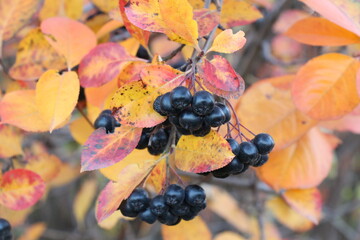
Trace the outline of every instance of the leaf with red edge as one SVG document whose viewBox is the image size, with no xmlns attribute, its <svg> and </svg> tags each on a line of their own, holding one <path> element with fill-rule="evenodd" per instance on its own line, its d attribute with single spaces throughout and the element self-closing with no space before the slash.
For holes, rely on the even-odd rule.
<svg viewBox="0 0 360 240">
<path fill-rule="evenodd" d="M 146 180 L 146 185 L 149 185 L 154 188 L 155 192 L 158 193 L 159 193 L 165 188 L 167 180 L 166 178 L 167 174 L 167 166 L 166 159 L 164 158 L 157 164 L 151 172 Z"/>
<path fill-rule="evenodd" d="M 357 86 L 360 82 L 360 78 L 357 74 L 360 68 L 360 61 L 354 58 L 338 53 L 328 53 L 314 58 L 301 67 L 297 74 L 292 86 L 292 94 L 295 105 L 303 112 L 314 119 L 321 120 L 327 120 L 339 118 L 351 112 L 360 102 L 360 98 Z"/>
<path fill-rule="evenodd" d="M 0 203 L 13 210 L 21 210 L 30 207 L 36 203 L 43 195 L 45 190 L 45 184 L 39 175 L 31 171 L 23 169 L 15 169 L 7 172 L 2 176 L 0 184 Z"/>
<path fill-rule="evenodd" d="M 338 0 L 324 0 L 320 1 L 316 0 L 300 0 L 329 20 L 342 27 L 360 36 L 360 14 L 359 16 L 360 8 L 360 2 L 356 1 Z"/>
<path fill-rule="evenodd" d="M 79 73 L 80 83 L 82 87 L 99 87 L 109 82 L 118 76 L 125 64 L 131 61 L 141 60 L 140 59 L 130 56 L 127 52 L 125 48 L 120 45 L 116 43 L 108 42 L 99 45 L 92 49 L 81 61 L 79 67 Z"/>
<path fill-rule="evenodd" d="M 223 53 L 232 53 L 239 50 L 244 46 L 246 42 L 245 33 L 242 31 L 238 31 L 238 32 L 234 34 L 232 29 L 226 29 L 216 36 L 212 45 L 208 52 L 213 51 Z"/>
<path fill-rule="evenodd" d="M 114 133 L 110 134 L 106 134 L 105 129 L 103 128 L 98 129 L 93 132 L 84 145 L 81 157 L 81 171 L 88 171 L 102 168 L 110 166 L 120 161 L 124 158 L 134 150 L 140 138 L 142 130 L 138 128 L 133 128 L 125 126 L 120 127 L 116 128 Z"/>
<path fill-rule="evenodd" d="M 197 9 L 199 10 L 194 10 L 194 19 L 197 21 L 198 25 L 198 31 L 199 37 L 202 37 L 207 35 L 219 24 L 220 20 L 220 16 L 218 12 L 214 10 L 204 9 Z"/>
<path fill-rule="evenodd" d="M 261 180 L 265 182 L 277 191 L 284 189 L 311 188 L 316 186 L 322 182 L 328 174 L 331 167 L 333 156 L 332 152 L 333 148 L 326 135 L 320 132 L 317 128 L 314 128 L 296 142 L 284 149 L 270 153 L 268 162 L 264 165 L 256 169 L 258 175 Z"/>
<path fill-rule="evenodd" d="M 230 28 L 242 25 L 250 24 L 260 18 L 262 18 L 262 15 L 260 11 L 246 0 L 224 0 L 223 2 L 223 6 L 221 12 L 221 25 L 225 27 L 226 28 Z"/>
<path fill-rule="evenodd" d="M 119 174 L 118 181 L 116 182 L 109 182 L 106 186 L 101 192 L 98 198 L 96 208 L 96 218 L 99 223 L 104 220 L 117 210 L 123 200 L 128 198 L 131 193 L 143 180 L 147 176 L 154 166 L 156 162 L 154 161 L 149 161 L 140 166 L 136 164 L 131 164 L 124 168 Z"/>
<path fill-rule="evenodd" d="M 238 74 L 235 71 L 227 60 L 219 55 L 215 55 L 213 60 L 211 61 L 204 59 L 199 68 L 199 75 L 203 80 L 205 87 L 209 89 L 213 93 L 217 95 L 221 96 L 225 98 L 237 98 L 243 94 L 245 88 L 245 84 L 243 78 Z"/>
<path fill-rule="evenodd" d="M 67 64 L 68 70 L 80 63 L 81 59 L 92 49 L 96 46 L 97 41 L 96 36 L 92 30 L 84 24 L 74 20 L 64 17 L 55 17 L 44 20 L 41 24 L 41 30 L 44 34 L 46 39 L 59 53 L 65 57 Z"/>
<path fill-rule="evenodd" d="M 127 17 L 125 13 L 125 5 L 127 5 L 129 1 L 130 0 L 119 0 L 119 4 L 121 16 L 125 26 L 129 33 L 135 38 L 145 47 L 147 47 L 150 35 L 150 32 L 144 30 L 132 24 Z"/>
<path fill-rule="evenodd" d="M 218 169 L 228 164 L 233 159 L 234 155 L 231 150 L 230 146 L 226 140 L 222 137 L 216 131 L 212 130 L 211 132 L 204 137 L 198 137 L 190 135 L 184 135 L 180 138 L 178 143 L 176 147 L 175 162 L 176 167 L 180 169 L 180 170 L 197 173 L 208 172 Z"/>
<path fill-rule="evenodd" d="M 320 46 L 336 46 L 347 45 L 351 44 L 360 43 L 360 37 L 352 32 L 349 31 L 337 25 L 326 19 L 317 17 L 309 17 L 300 20 L 293 24 L 290 28 L 285 34 L 290 37 L 302 43 L 311 45 Z M 316 31 L 313 30 L 316 29 Z"/>
<path fill-rule="evenodd" d="M 282 194 L 283 199 L 297 212 L 308 219 L 315 224 L 318 224 L 321 218 L 322 204 L 322 197 L 320 191 L 316 188 L 312 188 L 308 189 L 299 189 L 289 190 Z"/>
<path fill-rule="evenodd" d="M 135 62 L 131 62 L 124 67 L 121 71 L 117 78 L 117 84 L 119 88 L 125 84 L 136 81 L 141 80 L 140 73 L 142 69 L 148 65 L 148 63 L 140 61 L 133 61 Z"/>
</svg>

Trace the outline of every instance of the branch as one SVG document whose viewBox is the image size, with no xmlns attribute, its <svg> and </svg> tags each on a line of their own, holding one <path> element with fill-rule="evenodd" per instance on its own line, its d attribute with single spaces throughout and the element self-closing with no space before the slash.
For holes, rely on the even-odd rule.
<svg viewBox="0 0 360 240">
<path fill-rule="evenodd" d="M 181 45 L 170 53 L 168 56 L 163 57 L 163 61 L 165 61 L 165 62 L 171 59 L 177 55 L 177 54 L 187 45 L 183 44 Z"/>
</svg>

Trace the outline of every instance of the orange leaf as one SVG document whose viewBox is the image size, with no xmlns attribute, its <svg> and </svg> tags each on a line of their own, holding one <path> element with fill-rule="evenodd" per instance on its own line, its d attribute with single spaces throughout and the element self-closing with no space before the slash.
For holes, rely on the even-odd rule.
<svg viewBox="0 0 360 240">
<path fill-rule="evenodd" d="M 214 240 L 245 240 L 245 238 L 238 234 L 234 232 L 229 231 L 225 231 L 225 232 L 220 233 L 215 236 Z"/>
<path fill-rule="evenodd" d="M 293 75 L 272 78 L 257 82 L 246 91 L 235 108 L 237 114 L 244 125 L 256 133 L 260 133 L 265 132 L 271 135 L 274 139 L 276 144 L 275 147 L 278 150 L 288 146 L 305 134 L 308 130 L 314 126 L 317 122 L 308 117 L 297 109 L 293 103 L 289 88 L 295 76 Z"/>
<path fill-rule="evenodd" d="M 164 158 L 157 164 L 151 172 L 146 181 L 146 185 L 147 184 L 151 185 L 156 193 L 160 193 L 164 188 L 167 180 L 166 177 L 167 173 L 166 175 L 167 170 L 166 169 L 167 165 L 166 163 L 166 159 Z"/>
<path fill-rule="evenodd" d="M 193 172 L 195 173 L 208 172 L 218 169 L 226 165 L 233 159 L 234 155 L 231 151 L 230 146 L 224 138 L 219 135 L 220 134 L 213 130 L 204 137 L 198 137 L 190 135 L 188 136 L 182 135 L 176 147 L 175 161 L 176 167 L 184 171 Z"/>
<path fill-rule="evenodd" d="M 16 54 L 16 60 L 15 64 L 11 67 L 9 73 L 11 77 L 15 79 L 27 81 L 32 80 L 37 80 L 45 71 L 49 69 L 53 69 L 60 70 L 65 68 L 66 66 L 64 57 L 60 56 L 56 51 L 46 40 L 43 34 L 38 27 L 28 33 L 19 43 L 18 50 Z"/>
<path fill-rule="evenodd" d="M 118 3 L 117 0 L 91 0 L 92 3 L 102 11 L 107 13 L 109 12 L 118 6 L 117 3 Z"/>
<path fill-rule="evenodd" d="M 17 155 L 21 155 L 23 154 L 22 147 L 23 134 L 17 129 L 11 126 L 4 125 L 0 125 L 0 143 L 1 141 L 0 148 L 0 158 L 6 158 L 11 157 Z"/>
<path fill-rule="evenodd" d="M 107 22 L 97 31 L 96 30 L 96 35 L 98 40 L 115 30 L 124 26 L 124 23 L 121 21 L 115 20 L 111 20 Z"/>
<path fill-rule="evenodd" d="M 220 20 L 220 16 L 218 12 L 214 10 L 204 9 L 197 9 L 199 10 L 194 10 L 194 19 L 198 24 L 198 33 L 199 37 L 205 36 L 207 35 L 219 24 Z"/>
<path fill-rule="evenodd" d="M 360 8 L 360 4 L 358 1 L 336 0 L 324 0 L 320 1 L 316 0 L 300 0 L 329 20 L 342 27 L 360 36 L 360 14 L 359 16 Z"/>
<path fill-rule="evenodd" d="M 312 228 L 313 227 L 313 223 L 309 220 L 298 213 L 288 206 L 286 202 L 280 197 L 273 197 L 273 198 L 269 200 L 266 204 L 267 209 L 271 210 L 271 211 L 277 220 L 284 225 L 293 231 L 304 232 Z"/>
<path fill-rule="evenodd" d="M 116 78 L 124 66 L 124 64 L 130 61 L 140 60 L 131 56 L 126 52 L 125 48 L 116 43 L 108 42 L 109 43 L 104 43 L 97 46 L 88 53 L 82 60 L 79 66 L 79 75 L 82 87 L 99 87 Z"/>
<path fill-rule="evenodd" d="M 222 9 L 221 13 L 221 17 L 220 24 L 226 28 L 230 28 L 242 25 L 250 24 L 251 23 L 262 17 L 262 15 L 260 11 L 253 6 L 248 1 L 244 0 L 224 0 Z"/>
<path fill-rule="evenodd" d="M 37 109 L 35 102 L 35 90 L 20 90 L 18 91 L 14 91 L 7 94 L 1 99 L 0 110 L 0 114 L 2 123 L 7 123 L 15 126 L 27 131 L 37 132 L 48 131 L 49 127 L 42 119 Z"/>
<path fill-rule="evenodd" d="M 259 177 L 277 191 L 284 189 L 309 188 L 314 187 L 321 183 L 328 174 L 330 170 L 333 156 L 332 153 L 332 147 L 325 136 L 316 128 L 314 128 L 290 146 L 281 150 L 270 153 L 269 160 L 266 164 L 256 169 Z"/>
<path fill-rule="evenodd" d="M 322 204 L 322 199 L 321 194 L 317 188 L 312 188 L 308 189 L 301 189 L 289 190 L 285 192 L 282 196 L 287 203 L 292 208 L 298 213 L 306 218 L 315 224 L 318 224 L 321 218 Z"/>
<path fill-rule="evenodd" d="M 13 37 L 15 33 L 21 29 L 25 24 L 27 24 L 30 19 L 37 11 L 42 4 L 42 1 L 34 0 L 12 1 L 10 5 L 7 0 L 0 0 L 0 17 L 1 15 L 0 22 L 0 59 L 2 56 L 2 44 L 3 40 L 7 40 Z"/>
<path fill-rule="evenodd" d="M 209 62 L 208 60 L 204 59 L 201 64 L 199 68 L 199 75 L 203 79 L 205 87 L 209 89 L 211 92 L 216 94 L 225 98 L 237 98 L 243 94 L 245 88 L 245 84 L 243 78 L 238 74 L 235 71 L 227 60 L 219 55 L 215 55 L 213 60 Z"/>
<path fill-rule="evenodd" d="M 83 116 L 82 116 L 77 119 L 71 122 L 69 126 L 69 129 L 72 136 L 80 145 L 86 144 L 85 143 L 91 134 L 93 133 L 94 129 L 87 121 Z"/>
<path fill-rule="evenodd" d="M 144 162 L 143 166 L 139 166 L 135 164 L 131 164 L 125 167 L 119 174 L 117 182 L 109 182 L 106 186 L 101 192 L 98 198 L 96 208 L 96 218 L 99 223 L 108 217 L 117 210 L 123 200 L 127 198 L 136 187 L 149 173 L 154 166 L 155 162 Z"/>
<path fill-rule="evenodd" d="M 40 239 L 41 235 L 45 232 L 46 228 L 46 224 L 41 222 L 39 223 L 33 224 L 26 228 L 24 234 L 19 237 L 18 240 L 35 240 Z"/>
<path fill-rule="evenodd" d="M 71 165 L 66 163 L 62 163 L 58 169 L 58 173 L 59 172 L 57 175 L 49 184 L 50 187 L 55 187 L 62 186 L 69 183 L 78 177 L 79 177 L 80 167 L 78 166 L 71 166 Z"/>
<path fill-rule="evenodd" d="M 21 210 L 29 207 L 33 205 L 41 198 L 44 193 L 45 189 L 45 184 L 39 175 L 31 171 L 23 169 L 15 169 L 7 172 L 3 175 L 0 184 L 0 203 L 13 210 Z"/>
<path fill-rule="evenodd" d="M 114 94 L 117 88 L 118 88 L 117 84 L 118 80 L 116 78 L 99 87 L 91 87 L 85 88 L 85 94 L 87 102 L 101 109 L 103 109 L 107 99 Z"/>
<path fill-rule="evenodd" d="M 69 117 L 76 106 L 80 90 L 80 86 L 78 77 L 76 73 L 72 71 L 63 73 L 62 75 L 58 74 L 56 70 L 47 70 L 40 78 L 36 86 L 36 104 L 42 118 L 46 123 L 50 132 Z"/>
<path fill-rule="evenodd" d="M 110 166 L 120 161 L 126 157 L 136 146 L 140 138 L 142 130 L 138 128 L 134 128 L 125 126 L 120 127 L 116 128 L 114 134 L 106 134 L 104 128 L 97 129 L 93 133 L 88 139 L 83 147 L 81 158 L 81 171 L 88 171 L 106 167 Z"/>
<path fill-rule="evenodd" d="M 333 23 L 326 19 L 317 17 L 309 17 L 300 20 L 290 27 L 290 28 L 286 33 L 287 36 L 292 38 L 302 43 L 311 45 L 330 46 L 338 46 L 352 44 L 356 43 L 360 43 L 360 37 L 353 33 Z M 316 29 L 316 31 L 313 30 Z"/>
<path fill-rule="evenodd" d="M 53 17 L 59 16 L 68 17 L 74 19 L 78 19 L 81 17 L 83 9 L 83 0 L 45 0 L 44 6 L 42 8 L 39 14 L 39 16 L 40 20 L 44 20 L 48 18 Z"/>
<path fill-rule="evenodd" d="M 178 224 L 174 226 L 172 226 L 162 225 L 162 236 L 164 240 L 188 240 L 193 239 L 210 240 L 212 239 L 210 230 L 208 228 L 204 221 L 199 217 L 197 217 L 190 221 L 182 221 Z"/>
<path fill-rule="evenodd" d="M 232 29 L 227 29 L 223 31 L 218 35 L 217 35 L 213 42 L 212 46 L 208 51 L 208 52 L 213 51 L 223 53 L 232 53 L 241 49 L 245 44 L 246 43 L 245 34 L 243 31 L 239 31 L 235 34 L 234 34 Z"/>
<path fill-rule="evenodd" d="M 138 62 L 134 61 L 136 62 L 132 62 L 125 66 L 120 73 L 117 78 L 117 86 L 120 87 L 128 83 L 141 80 L 140 73 L 143 68 L 144 70 L 144 67 L 148 66 L 148 64 L 144 62 Z"/>
<path fill-rule="evenodd" d="M 94 33 L 85 25 L 77 21 L 63 17 L 55 17 L 47 19 L 41 23 L 41 30 L 45 35 L 46 40 L 58 51 L 58 53 L 64 56 L 67 62 L 68 70 L 80 63 L 81 59 L 92 49 L 96 46 L 96 37 Z"/>
<path fill-rule="evenodd" d="M 198 30 L 197 22 L 193 18 L 193 10 L 191 6 L 187 1 L 177 0 L 144 0 L 140 1 L 130 0 L 125 6 L 125 11 L 127 16 L 131 23 L 144 30 L 164 33 L 172 40 L 184 44 L 197 46 Z"/>
<path fill-rule="evenodd" d="M 293 83 L 292 90 L 293 100 L 298 108 L 312 118 L 320 120 L 326 120 L 338 118 L 352 111 L 360 102 L 359 94 L 357 88 L 357 84 L 360 80 L 360 77 L 357 78 L 357 73 L 360 67 L 360 62 L 357 60 L 348 56 L 336 53 L 328 53 L 312 59 L 308 62 L 299 70 Z"/>
<path fill-rule="evenodd" d="M 84 224 L 84 220 L 89 209 L 89 208 L 93 202 L 94 197 L 97 192 L 97 183 L 96 179 L 87 179 L 89 180 L 85 180 L 80 189 L 76 195 L 73 205 L 74 213 L 76 220 L 78 224 L 82 225 Z"/>
<path fill-rule="evenodd" d="M 145 47 L 147 47 L 150 35 L 150 32 L 144 30 L 140 28 L 139 28 L 130 22 L 126 14 L 125 13 L 125 5 L 127 5 L 129 1 L 130 0 L 119 0 L 119 2 L 120 12 L 125 26 L 129 33 L 135 38 Z"/>
</svg>

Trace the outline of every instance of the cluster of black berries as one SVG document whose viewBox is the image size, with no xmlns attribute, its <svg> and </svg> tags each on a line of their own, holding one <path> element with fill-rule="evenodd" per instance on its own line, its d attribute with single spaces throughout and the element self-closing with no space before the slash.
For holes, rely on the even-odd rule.
<svg viewBox="0 0 360 240">
<path fill-rule="evenodd" d="M 116 120 L 112 115 L 112 114 L 111 110 L 103 110 L 99 115 L 95 121 L 94 125 L 95 129 L 101 128 L 101 127 L 105 128 L 107 134 L 108 133 L 114 133 L 115 127 L 120 127 L 121 125 L 120 123 L 116 121 Z"/>
<path fill-rule="evenodd" d="M 12 238 L 11 227 L 10 223 L 6 220 L 2 218 L 0 218 L 0 240 L 11 240 Z"/>
<path fill-rule="evenodd" d="M 206 91 L 197 91 L 193 97 L 189 90 L 189 89 L 183 86 L 180 86 L 167 93 L 156 98 L 153 104 L 154 110 L 163 116 L 167 116 L 170 122 L 176 127 L 178 132 L 183 135 L 192 135 L 201 137 L 207 135 L 210 131 L 212 127 L 218 127 L 227 122 L 231 119 L 231 114 L 229 108 L 224 104 L 219 102 L 215 102 L 214 96 L 210 93 Z"/>
<path fill-rule="evenodd" d="M 263 133 L 256 135 L 250 142 L 246 141 L 239 143 L 235 140 L 231 138 L 227 139 L 227 140 L 231 147 L 232 151 L 235 156 L 229 164 L 219 169 L 212 171 L 213 176 L 217 178 L 225 178 L 231 175 L 239 174 L 245 172 L 249 166 L 259 167 L 265 164 L 268 160 L 268 155 L 274 147 L 274 139 L 268 134 Z M 205 173 L 204 175 L 209 174 Z"/>
<path fill-rule="evenodd" d="M 123 215 L 129 217 L 135 217 L 139 216 L 141 220 L 142 220 L 152 225 L 157 219 L 160 223 L 171 226 L 178 224 L 182 219 L 188 221 L 192 219 L 202 210 L 206 208 L 206 195 L 204 189 L 197 185 L 189 185 L 184 189 L 180 186 L 176 184 L 171 184 L 165 191 L 163 195 L 158 195 L 150 200 L 148 193 L 144 189 L 140 188 L 135 189 L 129 197 L 128 199 L 122 202 L 119 208 Z"/>
</svg>

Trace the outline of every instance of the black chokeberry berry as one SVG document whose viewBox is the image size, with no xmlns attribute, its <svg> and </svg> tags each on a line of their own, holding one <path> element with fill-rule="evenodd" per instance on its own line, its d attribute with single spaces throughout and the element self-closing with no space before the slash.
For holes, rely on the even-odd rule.
<svg viewBox="0 0 360 240">
<path fill-rule="evenodd" d="M 169 206 L 167 205 L 166 205 L 164 196 L 162 195 L 158 195 L 152 199 L 150 203 L 150 209 L 153 214 L 157 216 L 164 214 L 169 210 Z"/>
<path fill-rule="evenodd" d="M 177 87 L 170 92 L 170 97 L 171 103 L 174 108 L 178 110 L 182 110 L 189 106 L 192 101 L 192 96 L 190 92 L 187 87 L 182 86 L 178 86 L 180 87 Z"/>
<path fill-rule="evenodd" d="M 188 214 L 181 216 L 182 219 L 186 221 L 189 221 L 193 219 L 197 216 L 198 213 L 196 212 L 194 212 L 190 210 Z"/>
<path fill-rule="evenodd" d="M 191 206 L 190 209 L 191 211 L 197 214 L 201 211 L 205 209 L 207 205 L 206 202 L 203 202 L 201 205 L 197 206 Z"/>
<path fill-rule="evenodd" d="M 144 129 L 142 133 L 142 134 L 136 147 L 136 149 L 145 149 L 148 145 L 149 141 L 149 137 L 150 137 L 148 133 L 144 132 Z"/>
<path fill-rule="evenodd" d="M 255 145 L 251 142 L 243 142 L 239 144 L 239 154 L 237 155 L 239 159 L 242 163 L 251 164 L 255 162 L 258 156 L 258 150 Z"/>
<path fill-rule="evenodd" d="M 172 106 L 170 98 L 170 92 L 169 92 L 165 94 L 164 94 L 161 99 L 160 103 L 160 107 L 162 112 L 166 113 L 166 115 L 176 114 L 177 112 L 177 110 Z"/>
<path fill-rule="evenodd" d="M 130 205 L 128 204 L 126 200 L 124 200 L 120 205 L 118 209 L 119 209 L 123 216 L 130 217 L 136 217 L 138 214 L 138 212 L 134 211 Z"/>
<path fill-rule="evenodd" d="M 140 212 L 145 210 L 149 205 L 150 200 L 148 194 L 145 190 L 141 188 L 138 188 L 134 190 L 127 200 L 127 203 L 132 211 L 136 212 Z"/>
<path fill-rule="evenodd" d="M 215 178 L 226 178 L 230 176 L 230 175 L 226 170 L 226 172 L 221 169 L 218 169 L 212 172 L 212 173 Z"/>
<path fill-rule="evenodd" d="M 215 102 L 214 98 L 212 94 L 206 91 L 199 91 L 194 94 L 192 101 L 192 110 L 197 114 L 203 116 L 211 113 L 214 107 L 215 103 Z"/>
<path fill-rule="evenodd" d="M 149 138 L 148 150 L 150 154 L 154 155 L 158 155 L 164 152 L 166 148 L 168 141 L 168 134 L 164 128 L 161 128 Z"/>
<path fill-rule="evenodd" d="M 185 129 L 180 126 L 178 126 L 176 127 L 178 132 L 182 135 L 191 135 L 192 134 L 190 130 Z"/>
<path fill-rule="evenodd" d="M 0 233 L 4 233 L 12 231 L 11 230 L 11 226 L 10 224 L 6 219 L 0 218 Z"/>
<path fill-rule="evenodd" d="M 166 190 L 164 194 L 165 201 L 167 205 L 172 206 L 180 205 L 184 200 L 185 198 L 185 190 L 180 186 L 176 184 L 171 184 Z"/>
<path fill-rule="evenodd" d="M 191 206 L 200 206 L 205 202 L 206 196 L 204 189 L 198 185 L 188 185 L 185 189 L 185 202 Z"/>
<path fill-rule="evenodd" d="M 190 214 L 191 208 L 190 210 L 190 205 L 186 204 L 188 203 L 183 202 L 182 204 L 178 205 L 175 206 L 170 208 L 170 212 L 175 215 L 180 217 L 185 216 L 189 214 Z"/>
<path fill-rule="evenodd" d="M 230 110 L 227 105 L 226 105 L 222 103 L 216 103 L 217 106 L 220 107 L 223 112 L 225 116 L 225 118 L 223 124 L 229 122 L 231 118 L 231 114 Z"/>
<path fill-rule="evenodd" d="M 104 110 L 99 114 L 102 115 L 111 115 L 112 113 L 112 111 L 110 109 L 106 109 Z"/>
<path fill-rule="evenodd" d="M 158 217 L 158 221 L 163 224 L 171 226 L 178 224 L 181 220 L 182 219 L 177 216 L 173 215 L 171 212 L 167 211 L 165 213 L 159 216 Z"/>
<path fill-rule="evenodd" d="M 243 164 L 244 166 L 242 170 L 238 172 L 234 172 L 233 175 L 235 175 L 240 174 L 244 172 L 249 168 L 249 164 L 244 164 L 246 163 Z"/>
<path fill-rule="evenodd" d="M 229 143 L 229 144 L 231 148 L 232 152 L 234 155 L 238 155 L 240 150 L 240 148 L 239 144 L 236 140 L 232 138 L 229 138 L 225 140 Z"/>
<path fill-rule="evenodd" d="M 162 110 L 161 105 L 161 100 L 163 95 L 159 95 L 161 96 L 158 96 L 155 100 L 153 104 L 153 109 L 161 115 L 164 116 L 168 115 L 167 114 L 166 112 Z"/>
<path fill-rule="evenodd" d="M 265 155 L 260 155 L 260 158 L 255 162 L 256 163 L 252 165 L 255 167 L 259 167 L 262 166 L 268 161 L 269 157 L 267 154 Z"/>
<path fill-rule="evenodd" d="M 203 123 L 203 118 L 192 111 L 188 109 L 181 112 L 179 116 L 179 123 L 181 127 L 188 130 L 193 131 L 197 130 L 201 128 Z"/>
<path fill-rule="evenodd" d="M 141 219 L 142 220 L 150 224 L 152 224 L 157 220 L 157 216 L 153 214 L 151 210 L 149 209 L 151 208 L 147 208 L 147 209 L 139 214 L 139 215 Z"/>
<path fill-rule="evenodd" d="M 95 129 L 101 128 L 101 127 L 105 128 L 107 134 L 108 133 L 114 133 L 116 121 L 114 117 L 112 115 L 108 114 L 100 114 L 96 120 L 95 121 L 94 125 Z"/>
<path fill-rule="evenodd" d="M 259 135 L 258 133 L 252 141 L 257 148 L 259 153 L 260 154 L 264 155 L 270 153 L 271 151 L 274 147 L 275 143 L 272 137 L 268 134 L 264 133 L 260 133 Z"/>
<path fill-rule="evenodd" d="M 216 106 L 215 105 L 211 113 L 207 115 L 206 115 L 204 119 L 206 124 L 212 127 L 218 127 L 222 125 L 224 123 L 225 119 L 225 115 L 221 109 L 220 107 Z"/>
<path fill-rule="evenodd" d="M 178 115 L 170 115 L 168 118 L 171 124 L 175 125 L 176 127 L 180 126 L 179 119 Z"/>
<path fill-rule="evenodd" d="M 205 124 L 203 124 L 201 128 L 197 130 L 193 131 L 192 132 L 193 135 L 199 137 L 203 137 L 210 133 L 211 129 L 211 127 Z"/>
</svg>

